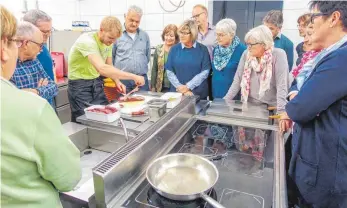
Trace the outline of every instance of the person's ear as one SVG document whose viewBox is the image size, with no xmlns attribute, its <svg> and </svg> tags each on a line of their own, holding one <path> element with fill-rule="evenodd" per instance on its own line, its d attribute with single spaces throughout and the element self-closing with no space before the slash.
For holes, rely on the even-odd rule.
<svg viewBox="0 0 347 208">
<path fill-rule="evenodd" d="M 6 40 L 1 40 L 1 55 L 0 53 L 1 58 L 1 62 L 2 62 L 6 63 L 9 59 L 10 58 L 8 50 L 9 50 L 7 46 L 8 46 L 8 42 L 10 41 Z"/>
<path fill-rule="evenodd" d="M 339 20 L 340 20 L 341 16 L 341 13 L 338 11 L 334 11 L 336 12 L 333 12 L 330 19 L 331 19 L 330 22 L 329 27 L 331 28 L 337 25 Z"/>
</svg>

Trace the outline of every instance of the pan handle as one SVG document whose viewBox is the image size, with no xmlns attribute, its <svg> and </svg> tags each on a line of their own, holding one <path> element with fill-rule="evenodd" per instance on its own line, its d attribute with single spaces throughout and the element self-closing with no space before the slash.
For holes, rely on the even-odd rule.
<svg viewBox="0 0 347 208">
<path fill-rule="evenodd" d="M 208 203 L 214 207 L 217 208 L 225 208 L 225 207 L 206 194 L 205 193 L 201 193 L 201 198 L 202 198 Z"/>
</svg>

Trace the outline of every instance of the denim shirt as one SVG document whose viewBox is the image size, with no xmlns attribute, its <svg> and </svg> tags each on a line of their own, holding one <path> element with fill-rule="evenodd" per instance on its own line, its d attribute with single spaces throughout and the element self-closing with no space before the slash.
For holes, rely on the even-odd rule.
<svg viewBox="0 0 347 208">
<path fill-rule="evenodd" d="M 125 29 L 122 35 L 113 46 L 112 57 L 114 66 L 119 69 L 128 72 L 139 75 L 147 74 L 148 70 L 148 64 L 150 60 L 151 53 L 150 48 L 150 40 L 148 34 L 144 31 L 140 29 L 137 29 L 136 35 L 134 40 L 129 36 Z"/>
</svg>

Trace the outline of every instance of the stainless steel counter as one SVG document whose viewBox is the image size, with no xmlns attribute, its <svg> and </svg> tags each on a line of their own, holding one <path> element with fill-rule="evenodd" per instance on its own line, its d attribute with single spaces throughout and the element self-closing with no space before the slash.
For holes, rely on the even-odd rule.
<svg viewBox="0 0 347 208">
<path fill-rule="evenodd" d="M 250 178 L 241 174 L 235 174 L 232 179 L 228 169 L 222 164 L 216 164 L 220 169 L 222 180 L 217 184 L 215 189 L 219 198 L 224 193 L 223 189 L 237 189 L 242 192 L 248 191 L 259 199 L 264 199 L 263 207 L 287 208 L 284 151 L 284 137 L 278 133 L 278 128 L 274 125 L 267 125 L 268 112 L 261 110 L 262 116 L 256 119 L 242 115 L 237 118 L 223 115 L 213 114 L 211 109 L 236 108 L 231 104 L 205 101 L 201 101 L 196 104 L 195 99 L 186 97 L 176 108 L 170 110 L 160 119 L 154 123 L 147 120 L 143 122 L 125 121 L 132 136 L 131 142 L 125 143 L 123 131 L 118 122 L 108 124 L 88 121 L 83 117 L 78 118 L 87 125 L 71 124 L 64 126 L 69 136 L 80 150 L 82 161 L 88 161 L 81 166 L 85 176 L 74 192 L 62 193 L 61 197 L 65 208 L 76 207 L 144 207 L 156 207 L 137 204 L 137 196 L 142 190 L 146 190 L 145 169 L 153 159 L 171 152 L 181 151 L 180 147 L 185 145 L 186 141 L 193 141 L 191 137 L 194 131 L 193 126 L 203 122 L 213 125 L 224 126 L 233 130 L 242 127 L 260 129 L 264 132 L 271 132 L 264 154 L 264 167 L 261 178 L 265 179 L 260 182 L 255 178 Z M 259 111 L 249 105 L 248 112 Z M 160 97 L 159 93 L 145 93 Z M 85 155 L 90 149 L 93 151 L 92 155 Z M 92 165 L 93 167 L 93 178 L 90 178 Z M 247 180 L 253 182 L 255 184 L 247 184 Z M 218 143 L 211 148 L 219 147 Z M 200 143 L 205 147 L 208 143 Z M 235 181 L 230 184 L 225 181 Z"/>
<path fill-rule="evenodd" d="M 271 120 L 269 120 L 269 114 L 272 113 L 267 110 L 267 105 L 255 104 L 250 103 L 244 104 L 238 101 L 226 101 L 223 99 L 215 99 L 210 105 L 209 109 L 206 112 L 207 115 L 230 118 L 238 120 L 247 120 L 251 122 L 254 122 L 266 124 L 270 124 Z"/>
</svg>

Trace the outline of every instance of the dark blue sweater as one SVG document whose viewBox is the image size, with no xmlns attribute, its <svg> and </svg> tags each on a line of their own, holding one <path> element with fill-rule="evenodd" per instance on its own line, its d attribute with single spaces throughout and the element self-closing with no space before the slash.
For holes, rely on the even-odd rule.
<svg viewBox="0 0 347 208">
<path fill-rule="evenodd" d="M 170 50 L 167 61 L 165 65 L 165 69 L 174 72 L 177 78 L 181 84 L 185 84 L 191 80 L 200 73 L 205 70 L 211 70 L 211 65 L 210 56 L 207 47 L 200 43 L 196 42 L 196 47 L 188 48 L 183 48 L 181 43 L 174 45 Z M 201 99 L 206 99 L 208 95 L 208 84 L 206 78 L 201 84 L 192 91 L 194 95 L 199 95 Z M 170 91 L 176 91 L 175 86 L 171 85 Z"/>
</svg>

